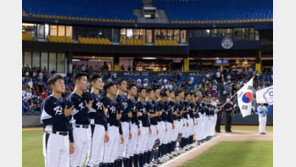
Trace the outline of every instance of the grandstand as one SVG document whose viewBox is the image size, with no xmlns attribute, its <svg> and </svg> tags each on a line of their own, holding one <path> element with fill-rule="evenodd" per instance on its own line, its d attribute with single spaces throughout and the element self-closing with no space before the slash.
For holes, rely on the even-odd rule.
<svg viewBox="0 0 296 167">
<path fill-rule="evenodd" d="M 49 72 L 54 71 L 65 76 L 69 73 L 73 73 L 73 66 L 82 61 L 85 66 L 95 66 L 100 69 L 107 65 L 109 71 L 152 71 L 156 72 L 167 71 L 176 71 L 189 72 L 211 67 L 215 69 L 232 68 L 252 68 L 261 74 L 261 69 L 272 67 L 273 54 L 272 49 L 273 33 L 273 4 L 271 0 L 152 0 L 88 0 L 84 1 L 76 0 L 69 1 L 61 0 L 24 0 L 22 4 L 23 17 L 22 21 L 23 43 L 23 67 L 35 67 L 46 68 Z M 150 12 L 151 19 L 144 16 Z"/>
</svg>

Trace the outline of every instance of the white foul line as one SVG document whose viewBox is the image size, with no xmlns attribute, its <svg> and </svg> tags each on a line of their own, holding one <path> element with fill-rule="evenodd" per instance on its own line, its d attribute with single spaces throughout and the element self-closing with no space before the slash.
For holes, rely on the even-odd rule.
<svg viewBox="0 0 296 167">
<path fill-rule="evenodd" d="M 219 138 L 221 136 L 215 136 L 217 137 L 213 137 L 210 141 L 203 143 L 200 145 L 189 151 L 185 152 L 185 153 L 178 156 L 170 160 L 165 163 L 160 165 L 159 167 L 165 167 L 170 164 L 179 159 L 197 150 L 210 143 Z"/>
</svg>

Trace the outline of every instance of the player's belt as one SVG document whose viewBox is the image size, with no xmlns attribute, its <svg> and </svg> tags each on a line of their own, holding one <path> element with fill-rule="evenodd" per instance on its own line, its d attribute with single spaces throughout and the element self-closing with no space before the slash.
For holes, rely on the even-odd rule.
<svg viewBox="0 0 296 167">
<path fill-rule="evenodd" d="M 59 135 L 66 136 L 70 133 L 69 132 L 65 131 L 52 131 L 53 134 L 58 134 Z"/>
<path fill-rule="evenodd" d="M 76 124 L 75 127 L 80 128 L 86 128 L 86 129 L 90 126 L 88 125 L 80 125 Z"/>
</svg>

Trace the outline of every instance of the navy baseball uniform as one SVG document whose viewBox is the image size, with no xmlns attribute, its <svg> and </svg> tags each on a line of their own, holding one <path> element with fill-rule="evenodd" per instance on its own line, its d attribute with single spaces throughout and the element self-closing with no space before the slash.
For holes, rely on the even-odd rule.
<svg viewBox="0 0 296 167">
<path fill-rule="evenodd" d="M 92 167 L 98 165 L 102 162 L 103 158 L 104 145 L 105 131 L 107 131 L 107 121 L 104 113 L 102 100 L 103 98 L 101 94 L 96 94 L 93 92 L 90 94 L 92 95 L 94 100 L 92 105 L 92 109 L 89 112 L 89 117 L 94 120 L 94 125 L 91 125 L 91 146 L 90 151 L 88 155 L 87 166 Z"/>
<path fill-rule="evenodd" d="M 85 160 L 87 153 L 89 150 L 89 145 L 91 137 L 90 122 L 89 113 L 89 109 L 85 106 L 84 101 L 82 97 L 74 92 L 72 92 L 67 98 L 67 100 L 71 101 L 74 105 L 74 111 L 71 122 L 73 127 L 73 134 L 75 141 L 74 145 L 75 149 L 74 153 L 70 155 L 70 166 L 82 166 Z"/>
<path fill-rule="evenodd" d="M 73 133 L 72 128 L 69 122 L 69 117 L 65 117 L 63 110 L 62 103 L 62 99 L 58 99 L 51 95 L 46 98 L 43 106 L 41 118 L 41 122 L 43 125 L 45 132 L 43 138 L 43 152 L 45 159 L 45 167 L 66 167 L 69 163 L 69 142 L 74 142 Z"/>
</svg>

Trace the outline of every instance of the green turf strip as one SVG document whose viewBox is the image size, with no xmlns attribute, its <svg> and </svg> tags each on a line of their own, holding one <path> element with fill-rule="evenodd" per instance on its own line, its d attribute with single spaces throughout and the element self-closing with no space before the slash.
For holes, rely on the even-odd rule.
<svg viewBox="0 0 296 167">
<path fill-rule="evenodd" d="M 245 142 L 222 142 L 212 147 L 207 151 L 202 154 L 193 160 L 185 164 L 184 167 L 273 167 L 273 141 L 247 141 Z"/>
<path fill-rule="evenodd" d="M 42 143 L 43 131 L 41 130 L 34 130 L 30 131 L 23 131 L 22 134 L 22 166 L 25 167 L 40 167 L 44 166 L 44 160 L 42 147 Z M 233 131 L 238 130 L 258 130 L 258 126 L 233 126 Z M 272 127 L 267 127 L 266 129 L 267 133 L 270 131 L 272 131 Z M 271 145 L 271 160 L 272 158 L 272 143 Z M 221 130 L 224 129 L 222 125 Z M 208 167 L 206 166 L 201 166 L 204 167 Z M 267 167 L 269 166 L 265 166 L 263 167 Z"/>
<path fill-rule="evenodd" d="M 25 167 L 40 167 L 44 166 L 44 161 L 42 145 L 42 141 L 44 132 L 40 130 L 36 130 L 32 131 L 23 131 L 22 134 L 22 166 Z"/>
<path fill-rule="evenodd" d="M 259 126 L 232 126 L 231 130 L 233 131 L 238 130 L 245 130 L 254 131 L 258 131 L 259 134 Z M 273 126 L 266 126 L 266 132 L 272 132 L 273 130 Z M 221 125 L 221 130 L 224 131 L 225 129 L 225 125 Z"/>
</svg>

